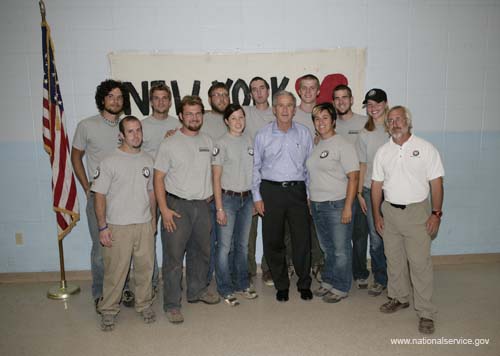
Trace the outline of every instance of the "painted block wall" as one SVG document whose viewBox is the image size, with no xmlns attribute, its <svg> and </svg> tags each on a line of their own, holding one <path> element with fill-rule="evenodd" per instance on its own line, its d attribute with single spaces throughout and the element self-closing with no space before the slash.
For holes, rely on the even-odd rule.
<svg viewBox="0 0 500 356">
<path fill-rule="evenodd" d="M 386 89 L 391 104 L 408 105 L 414 116 L 414 132 L 429 140 L 439 148 L 445 165 L 445 215 L 438 238 L 433 242 L 432 253 L 436 255 L 500 252 L 499 189 L 496 182 L 500 174 L 500 116 L 496 104 L 500 97 L 500 0 L 381 0 L 377 1 L 295 0 L 262 1 L 218 0 L 207 1 L 121 0 L 46 0 L 47 15 L 56 49 L 56 60 L 66 112 L 67 128 L 71 139 L 78 121 L 96 112 L 93 96 L 98 83 L 111 75 L 107 54 L 113 51 L 168 52 L 272 52 L 344 47 L 367 48 L 366 88 L 379 87 Z M 2 110 L 0 137 L 1 188 L 0 211 L 0 272 L 54 271 L 59 269 L 54 215 L 51 210 L 50 171 L 48 157 L 41 145 L 42 74 L 40 16 L 37 2 L 30 0 L 2 0 L 0 5 L 0 103 Z M 79 189 L 82 214 L 79 224 L 64 241 L 67 270 L 89 269 L 90 244 L 84 211 L 85 198 Z M 23 232 L 24 246 L 15 245 L 15 232 Z"/>
</svg>

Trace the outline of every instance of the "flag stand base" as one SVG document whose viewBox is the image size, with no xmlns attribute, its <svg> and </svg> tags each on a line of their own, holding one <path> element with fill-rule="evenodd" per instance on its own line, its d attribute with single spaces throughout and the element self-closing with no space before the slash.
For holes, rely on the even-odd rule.
<svg viewBox="0 0 500 356">
<path fill-rule="evenodd" d="M 64 300 L 68 299 L 71 295 L 76 294 L 80 292 L 80 287 L 76 285 L 68 284 L 67 285 L 65 281 L 61 281 L 59 286 L 50 287 L 47 293 L 47 297 L 51 299 L 60 300 Z"/>
</svg>

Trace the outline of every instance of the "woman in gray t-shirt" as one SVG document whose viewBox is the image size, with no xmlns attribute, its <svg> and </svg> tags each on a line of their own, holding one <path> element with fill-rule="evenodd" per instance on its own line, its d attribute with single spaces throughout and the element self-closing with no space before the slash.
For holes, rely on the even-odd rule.
<svg viewBox="0 0 500 356">
<path fill-rule="evenodd" d="M 324 103 L 314 106 L 312 113 L 313 122 L 320 139 L 306 163 L 310 175 L 309 194 L 311 211 L 320 244 L 325 256 L 325 263 L 321 273 L 322 279 L 321 286 L 313 292 L 317 297 L 322 297 L 323 301 L 329 303 L 335 303 L 347 297 L 352 281 L 352 245 L 351 245 L 353 205 L 358 185 L 359 173 L 359 161 L 354 146 L 343 137 L 335 133 L 336 113 L 332 103 Z"/>
<path fill-rule="evenodd" d="M 243 133 L 245 128 L 245 112 L 240 105 L 230 104 L 225 111 L 223 118 L 228 128 L 228 132 L 219 138 L 214 147 L 212 165 L 213 186 L 216 211 L 216 229 L 217 242 L 215 260 L 215 267 L 217 287 L 219 293 L 227 304 L 234 306 L 240 304 L 235 294 L 240 295 L 247 299 L 253 299 L 257 297 L 257 293 L 251 289 L 249 284 L 247 259 L 249 234 L 252 220 L 253 202 L 251 191 L 253 160 L 253 149 L 251 137 Z"/>
<path fill-rule="evenodd" d="M 381 89 L 373 89 L 367 92 L 365 102 L 368 119 L 363 129 L 360 133 L 356 145 L 360 163 L 360 178 L 357 195 L 361 209 L 367 217 L 370 239 L 371 270 L 374 277 L 374 282 L 369 288 L 368 293 L 373 296 L 378 296 L 387 288 L 387 271 L 383 240 L 377 232 L 375 228 L 372 212 L 371 197 L 371 180 L 373 165 L 375 154 L 380 147 L 388 141 L 389 137 L 385 125 L 385 121 L 389 107 L 388 106 L 386 93 Z"/>
</svg>

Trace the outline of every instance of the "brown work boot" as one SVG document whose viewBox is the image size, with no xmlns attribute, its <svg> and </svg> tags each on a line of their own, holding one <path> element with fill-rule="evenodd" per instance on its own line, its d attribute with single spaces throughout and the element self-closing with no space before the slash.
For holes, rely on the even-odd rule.
<svg viewBox="0 0 500 356">
<path fill-rule="evenodd" d="M 420 318 L 418 327 L 419 331 L 420 332 L 424 334 L 433 334 L 435 330 L 434 323 L 434 321 L 430 319 L 426 318 Z"/>
<path fill-rule="evenodd" d="M 394 298 L 384 304 L 380 307 L 380 311 L 383 313 L 393 313 L 401 309 L 407 308 L 409 307 L 409 303 L 408 302 L 404 303 L 400 303 L 397 299 Z"/>
</svg>

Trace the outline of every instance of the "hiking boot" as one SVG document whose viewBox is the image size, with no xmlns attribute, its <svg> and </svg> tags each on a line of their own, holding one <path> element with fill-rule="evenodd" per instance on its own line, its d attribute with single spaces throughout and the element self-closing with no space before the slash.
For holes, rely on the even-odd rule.
<svg viewBox="0 0 500 356">
<path fill-rule="evenodd" d="M 192 300 L 188 300 L 189 303 L 195 303 L 202 302 L 209 305 L 216 304 L 220 302 L 220 297 L 217 295 L 213 294 L 207 290 L 196 299 Z"/>
<path fill-rule="evenodd" d="M 337 303 L 346 298 L 348 296 L 341 296 L 331 291 L 328 291 L 322 298 L 323 301 L 327 303 Z"/>
<path fill-rule="evenodd" d="M 141 316 L 143 317 L 144 323 L 148 324 L 153 323 L 156 321 L 156 316 L 154 312 L 151 308 L 152 307 L 148 307 L 141 312 Z"/>
<path fill-rule="evenodd" d="M 166 312 L 166 314 L 168 321 L 174 324 L 178 324 L 184 322 L 184 318 L 180 310 L 181 309 L 168 309 Z"/>
<path fill-rule="evenodd" d="M 380 311 L 383 313 L 393 313 L 401 309 L 407 308 L 409 307 L 409 303 L 408 302 L 404 303 L 400 303 L 397 299 L 394 298 L 384 304 L 380 307 Z"/>
<path fill-rule="evenodd" d="M 135 303 L 135 297 L 134 293 L 130 290 L 124 290 L 122 294 L 122 302 L 124 306 L 130 308 L 134 307 Z"/>
<path fill-rule="evenodd" d="M 115 326 L 115 315 L 111 314 L 103 314 L 101 317 L 101 326 L 100 324 L 101 330 L 106 332 L 109 331 L 113 331 Z"/>
</svg>

